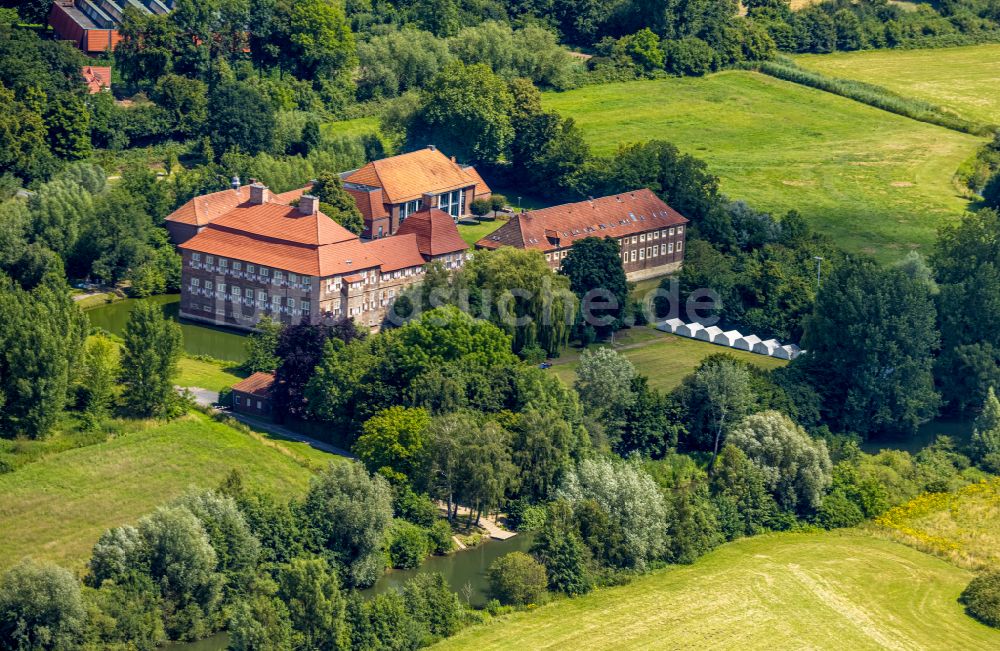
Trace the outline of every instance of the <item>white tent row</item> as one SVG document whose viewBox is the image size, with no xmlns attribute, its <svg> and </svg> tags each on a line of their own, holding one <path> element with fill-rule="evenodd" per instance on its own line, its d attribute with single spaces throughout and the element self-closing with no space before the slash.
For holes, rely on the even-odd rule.
<svg viewBox="0 0 1000 651">
<path fill-rule="evenodd" d="M 759 354 L 776 357 L 780 359 L 791 360 L 799 356 L 803 351 L 795 344 L 782 345 L 777 339 L 761 340 L 757 335 L 743 335 L 737 330 L 724 331 L 716 326 L 706 326 L 697 322 L 686 323 L 680 319 L 675 318 L 666 320 L 656 325 L 657 329 L 665 332 Z"/>
</svg>

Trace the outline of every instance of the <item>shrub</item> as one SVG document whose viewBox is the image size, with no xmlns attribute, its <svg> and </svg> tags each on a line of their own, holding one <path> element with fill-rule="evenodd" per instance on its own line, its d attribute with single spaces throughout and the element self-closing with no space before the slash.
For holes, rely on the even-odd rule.
<svg viewBox="0 0 1000 651">
<path fill-rule="evenodd" d="M 711 72 L 715 64 L 716 58 L 716 53 L 710 45 L 701 39 L 693 36 L 674 41 L 665 42 L 665 66 L 668 72 L 684 76 L 700 76 Z"/>
<path fill-rule="evenodd" d="M 405 521 L 397 520 L 393 524 L 388 537 L 388 547 L 391 566 L 398 569 L 410 569 L 418 567 L 426 556 L 428 551 L 428 537 L 424 530 L 416 525 Z"/>
<path fill-rule="evenodd" d="M 522 552 L 513 552 L 494 560 L 488 571 L 491 596 L 503 603 L 513 605 L 525 605 L 539 602 L 545 594 L 548 581 L 545 567 L 529 555 Z"/>
<path fill-rule="evenodd" d="M 1000 570 L 994 570 L 982 574 L 973 579 L 959 597 L 959 601 L 966 607 L 966 611 L 973 617 L 990 626 L 1000 628 Z"/>
<path fill-rule="evenodd" d="M 827 529 L 850 527 L 860 524 L 864 519 L 864 515 L 859 507 L 842 492 L 838 490 L 825 497 L 816 515 L 816 522 Z"/>
<path fill-rule="evenodd" d="M 433 524 L 427 531 L 427 536 L 431 553 L 441 555 L 450 553 L 454 547 L 453 534 L 450 526 L 446 520 L 437 520 Z"/>
<path fill-rule="evenodd" d="M 486 216 L 492 209 L 491 202 L 487 199 L 476 199 L 471 204 L 470 208 L 472 213 L 477 216 Z"/>
<path fill-rule="evenodd" d="M 507 201 L 507 197 L 501 194 L 493 193 L 489 200 L 491 208 L 494 212 L 497 211 L 502 210 L 506 207 Z"/>
</svg>

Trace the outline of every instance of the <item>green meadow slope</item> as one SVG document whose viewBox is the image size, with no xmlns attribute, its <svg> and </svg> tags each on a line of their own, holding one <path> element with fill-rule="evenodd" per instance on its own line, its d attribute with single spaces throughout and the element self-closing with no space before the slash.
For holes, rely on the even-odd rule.
<svg viewBox="0 0 1000 651">
<path fill-rule="evenodd" d="M 1000 126 L 1000 44 L 983 44 L 973 46 L 937 49 L 915 50 L 891 49 L 821 55 L 803 55 L 796 57 L 796 62 L 802 67 L 836 77 L 861 81 L 882 86 L 902 95 L 934 103 L 966 119 Z"/>
<path fill-rule="evenodd" d="M 891 114 L 845 98 L 751 72 L 729 71 L 702 78 L 662 79 L 590 86 L 563 93 L 545 93 L 544 105 L 576 120 L 596 153 L 612 154 L 620 144 L 661 138 L 706 161 L 727 195 L 780 215 L 793 208 L 801 212 L 815 228 L 834 237 L 845 249 L 870 253 L 887 262 L 899 258 L 912 248 L 927 248 L 940 225 L 958 220 L 968 204 L 951 180 L 955 172 L 985 140 Z"/>
<path fill-rule="evenodd" d="M 195 411 L 184 418 L 168 423 L 131 423 L 106 442 L 50 455 L 0 477 L 0 568 L 11 565 L 24 556 L 53 561 L 71 567 L 82 567 L 99 535 L 108 528 L 134 521 L 189 489 L 216 487 L 233 468 L 242 471 L 246 484 L 283 498 L 304 494 L 313 471 L 337 458 L 299 443 L 244 433 Z"/>
<path fill-rule="evenodd" d="M 670 568 L 641 578 L 626 586 L 599 590 L 584 597 L 560 600 L 532 611 L 516 613 L 467 630 L 435 647 L 442 649 L 649 649 L 911 649 L 970 650 L 1000 648 L 1000 631 L 986 627 L 966 615 L 956 599 L 971 577 L 969 572 L 902 545 L 850 531 L 812 534 L 773 534 L 727 544 L 689 566 Z"/>
</svg>

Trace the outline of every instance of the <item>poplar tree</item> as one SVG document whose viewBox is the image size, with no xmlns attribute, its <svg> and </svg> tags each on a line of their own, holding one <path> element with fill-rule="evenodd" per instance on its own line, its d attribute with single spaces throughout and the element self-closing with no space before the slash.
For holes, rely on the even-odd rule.
<svg viewBox="0 0 1000 651">
<path fill-rule="evenodd" d="M 177 400 L 172 382 L 181 352 L 182 336 L 179 325 L 166 319 L 158 305 L 147 301 L 139 301 L 134 308 L 124 331 L 125 347 L 122 362 L 122 380 L 125 386 L 124 399 L 128 411 L 139 417 L 166 417 Z"/>
</svg>

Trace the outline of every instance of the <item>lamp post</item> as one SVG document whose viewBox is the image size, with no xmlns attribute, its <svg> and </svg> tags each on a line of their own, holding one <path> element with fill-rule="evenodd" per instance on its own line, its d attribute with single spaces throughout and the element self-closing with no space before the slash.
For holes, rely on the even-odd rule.
<svg viewBox="0 0 1000 651">
<path fill-rule="evenodd" d="M 518 205 L 518 212 L 521 212 L 521 197 L 519 196 L 517 197 Z"/>
<path fill-rule="evenodd" d="M 822 262 L 824 258 L 820 256 L 814 256 L 814 259 L 817 263 L 817 292 L 820 286 L 821 280 L 821 268 Z"/>
</svg>

